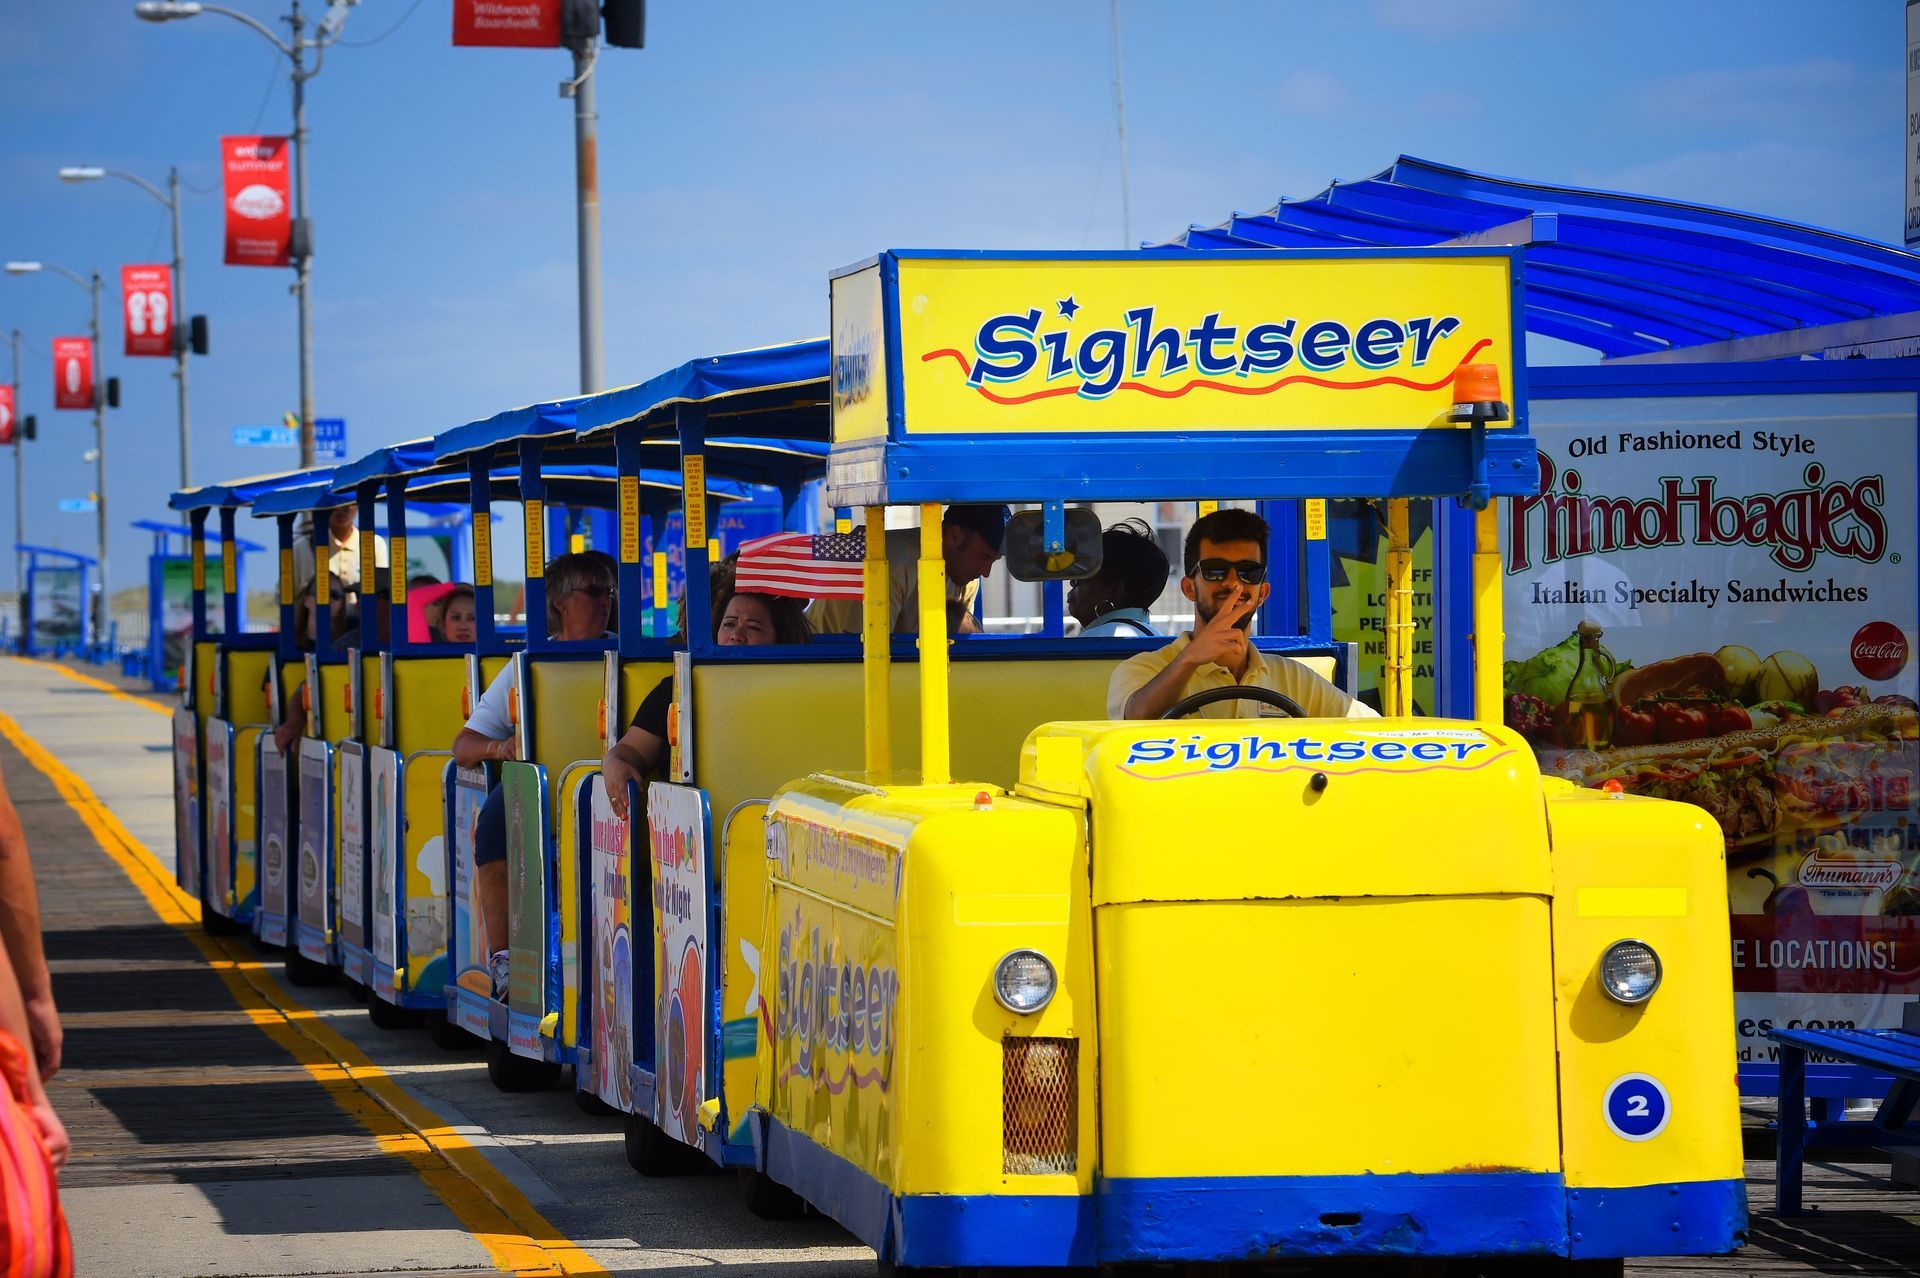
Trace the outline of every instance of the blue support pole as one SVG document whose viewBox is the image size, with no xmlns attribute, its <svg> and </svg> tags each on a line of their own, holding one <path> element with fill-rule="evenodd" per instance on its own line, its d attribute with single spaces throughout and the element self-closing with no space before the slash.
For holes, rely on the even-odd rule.
<svg viewBox="0 0 1920 1278">
<path fill-rule="evenodd" d="M 408 652 L 412 642 L 408 623 L 409 607 L 407 599 L 406 568 L 403 561 L 404 545 L 394 540 L 397 531 L 399 537 L 404 538 L 407 526 L 406 479 L 400 476 L 390 476 L 386 482 L 387 514 L 389 533 L 390 560 L 388 612 L 389 649 L 397 654 Z"/>
<path fill-rule="evenodd" d="M 279 569 L 277 587 L 280 620 L 277 650 L 281 663 L 298 660 L 299 652 L 296 634 L 293 565 L 294 529 L 295 516 L 289 513 L 277 516 L 277 556 Z"/>
<path fill-rule="evenodd" d="M 372 655 L 379 653 L 377 609 L 382 605 L 378 594 L 377 559 L 370 565 L 361 554 L 358 622 L 361 654 Z M 355 492 L 357 537 L 359 545 L 364 545 L 366 534 L 377 526 L 377 481 L 359 485 Z M 390 591 L 394 571 L 389 568 Z M 389 538 L 394 534 L 390 525 Z M 404 536 L 404 525 L 400 525 L 401 531 Z M 404 564 L 399 570 L 404 573 Z"/>
<path fill-rule="evenodd" d="M 205 527 L 207 512 L 204 508 L 189 511 L 189 553 L 191 558 L 192 614 L 192 630 L 189 643 L 201 641 L 207 636 L 207 611 L 205 593 Z"/>
<path fill-rule="evenodd" d="M 239 570 L 236 527 L 237 509 L 228 505 L 220 510 L 220 523 L 222 543 L 222 607 L 223 635 L 230 641 L 242 633 L 239 591 Z"/>
<path fill-rule="evenodd" d="M 330 563 L 331 549 L 331 534 L 324 507 L 309 512 L 310 536 L 314 567 L 313 650 L 321 664 L 332 664 L 338 659 L 333 644 L 331 611 L 333 600 Z M 318 688 L 314 692 L 317 706 Z M 323 588 L 327 594 L 322 598 Z"/>
<path fill-rule="evenodd" d="M 641 432 L 637 425 L 630 424 L 615 429 L 616 464 L 619 492 L 616 541 L 617 595 L 616 627 L 622 656 L 633 656 L 645 632 L 645 579 L 648 567 L 642 556 L 643 532 L 640 506 Z"/>
<path fill-rule="evenodd" d="M 524 440 L 519 446 L 520 474 L 526 565 L 525 580 L 527 649 L 533 653 L 547 649 L 545 564 L 547 560 L 548 525 L 543 478 L 539 469 L 543 446 L 540 440 Z"/>
<path fill-rule="evenodd" d="M 1437 500 L 1433 508 L 1434 616 L 1433 632 L 1436 702 L 1435 713 L 1445 717 L 1468 719 L 1474 717 L 1472 633 L 1473 619 L 1472 573 L 1475 532 L 1473 512 L 1464 502 L 1449 498 Z"/>
<path fill-rule="evenodd" d="M 488 458 L 480 452 L 468 459 L 470 484 L 469 505 L 472 518 L 473 573 L 472 578 L 475 589 L 476 621 L 476 651 L 482 655 L 500 651 L 495 625 L 495 604 L 492 569 L 491 480 Z"/>
<path fill-rule="evenodd" d="M 675 410 L 681 458 L 684 539 L 686 640 L 690 655 L 709 656 L 714 650 L 711 617 L 711 598 L 707 542 L 709 534 L 705 477 L 705 405 L 684 403 Z"/>
</svg>

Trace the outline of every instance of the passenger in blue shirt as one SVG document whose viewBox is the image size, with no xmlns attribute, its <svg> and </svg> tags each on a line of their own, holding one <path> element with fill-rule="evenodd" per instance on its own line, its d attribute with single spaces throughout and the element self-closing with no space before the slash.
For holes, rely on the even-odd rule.
<svg viewBox="0 0 1920 1278">
<path fill-rule="evenodd" d="M 1153 626 L 1148 612 L 1165 588 L 1170 572 L 1169 560 L 1146 523 L 1136 518 L 1117 523 L 1103 530 L 1102 566 L 1095 575 L 1072 584 L 1067 596 L 1066 609 L 1081 623 L 1081 636 L 1161 637 L 1162 633 Z"/>
</svg>

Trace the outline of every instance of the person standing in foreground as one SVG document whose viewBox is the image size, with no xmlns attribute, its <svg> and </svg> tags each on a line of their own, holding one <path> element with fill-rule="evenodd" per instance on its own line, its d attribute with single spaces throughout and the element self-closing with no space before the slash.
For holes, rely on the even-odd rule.
<svg viewBox="0 0 1920 1278">
<path fill-rule="evenodd" d="M 1312 718 L 1377 717 L 1375 711 L 1350 697 L 1304 665 L 1282 655 L 1260 653 L 1247 633 L 1253 614 L 1271 591 L 1266 578 L 1269 530 L 1264 519 L 1250 511 L 1223 508 L 1196 520 L 1185 541 L 1182 593 L 1195 604 L 1196 627 L 1159 650 L 1135 655 L 1119 665 L 1110 679 L 1107 710 L 1111 719 L 1153 719 L 1192 693 L 1234 685 L 1263 688 L 1289 696 Z M 1246 718 L 1272 711 L 1252 699 L 1228 699 L 1202 708 L 1194 714 L 1209 718 Z"/>
<path fill-rule="evenodd" d="M 45 1092 L 43 1082 L 59 1068 L 62 1038 L 41 941 L 37 898 L 23 828 L 0 777 L 0 924 L 5 943 L 0 946 L 0 1264 L 8 1276 L 61 1278 L 72 1273 L 71 1245 L 58 1197 L 56 1175 L 71 1153 L 68 1137 Z"/>
</svg>

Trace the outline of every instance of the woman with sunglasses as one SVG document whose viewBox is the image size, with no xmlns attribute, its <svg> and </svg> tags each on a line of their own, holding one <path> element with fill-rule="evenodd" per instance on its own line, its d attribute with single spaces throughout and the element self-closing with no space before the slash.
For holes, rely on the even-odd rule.
<svg viewBox="0 0 1920 1278">
<path fill-rule="evenodd" d="M 605 553 L 588 551 L 559 556 L 546 567 L 548 638 L 555 640 L 575 641 L 607 637 L 614 596 L 614 565 Z M 503 791 L 495 785 L 481 809 L 476 823 L 474 896 L 476 912 L 488 950 L 495 998 L 504 998 L 507 978 L 507 909 L 506 838 Z M 518 758 L 516 733 L 508 710 L 512 666 L 507 666 L 492 680 L 452 745 L 453 760 L 462 767 L 478 767 L 489 761 L 510 761 Z"/>
<path fill-rule="evenodd" d="M 1156 651 L 1138 654 L 1119 664 L 1110 680 L 1107 713 L 1111 719 L 1155 719 L 1184 698 L 1213 688 L 1237 686 L 1259 687 L 1288 696 L 1312 718 L 1377 717 L 1375 711 L 1350 697 L 1304 665 L 1280 654 L 1259 652 L 1247 634 L 1253 615 L 1272 589 L 1267 579 L 1268 524 L 1252 511 L 1220 509 L 1197 520 L 1185 540 L 1182 593 L 1195 604 L 1195 629 Z M 1255 717 L 1267 709 L 1260 701 L 1236 698 L 1218 701 L 1194 711 L 1199 717 L 1224 718 Z"/>
</svg>

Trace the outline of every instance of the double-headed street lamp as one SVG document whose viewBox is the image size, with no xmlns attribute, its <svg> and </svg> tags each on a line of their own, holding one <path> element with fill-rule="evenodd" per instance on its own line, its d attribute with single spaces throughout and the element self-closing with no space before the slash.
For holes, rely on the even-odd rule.
<svg viewBox="0 0 1920 1278">
<path fill-rule="evenodd" d="M 169 171 L 167 192 L 163 192 L 154 184 L 127 172 L 94 166 L 69 166 L 60 168 L 58 175 L 62 181 L 77 183 L 108 177 L 121 178 L 139 187 L 168 208 L 171 217 L 172 239 L 173 313 L 170 317 L 169 340 L 176 359 L 175 377 L 178 384 L 178 402 L 181 490 L 191 487 L 189 394 L 188 387 L 188 343 L 186 339 L 181 218 L 178 170 L 172 167 Z"/>
<path fill-rule="evenodd" d="M 85 277 L 61 265 L 34 261 L 8 261 L 4 268 L 8 274 L 19 275 L 51 271 L 66 278 L 91 295 L 91 334 L 94 356 L 93 414 L 94 418 L 96 482 L 95 503 L 98 564 L 97 593 L 91 606 L 96 641 L 104 641 L 107 634 L 109 588 L 108 561 L 108 522 L 104 422 L 107 388 L 103 370 L 104 357 L 100 337 L 100 305 L 101 279 L 97 270 Z"/>
<path fill-rule="evenodd" d="M 319 73 L 324 53 L 337 37 L 348 12 L 359 0 L 331 0 L 312 37 L 302 35 L 306 24 L 299 0 L 292 0 L 290 16 L 291 40 L 282 40 L 272 29 L 246 13 L 218 5 L 179 0 L 144 0 L 134 6 L 135 15 L 146 21 L 165 22 L 211 13 L 231 18 L 253 29 L 290 60 L 294 127 L 293 135 L 296 212 L 290 250 L 297 272 L 300 422 L 299 443 L 301 468 L 312 467 L 315 453 L 311 331 L 310 266 L 312 251 L 312 230 L 308 210 L 308 186 L 306 168 L 305 82 Z M 308 51 L 315 53 L 312 68 L 306 66 L 305 57 Z"/>
</svg>

